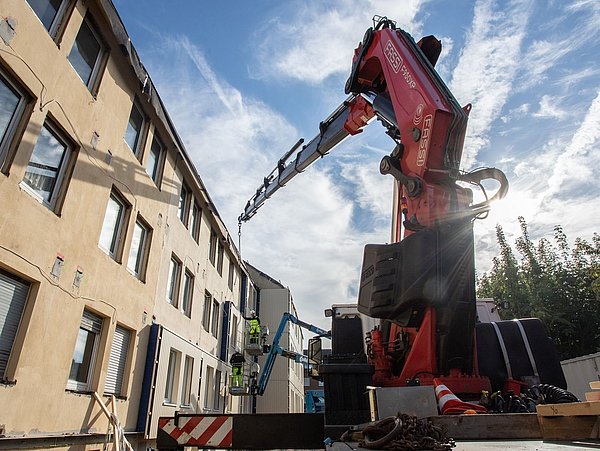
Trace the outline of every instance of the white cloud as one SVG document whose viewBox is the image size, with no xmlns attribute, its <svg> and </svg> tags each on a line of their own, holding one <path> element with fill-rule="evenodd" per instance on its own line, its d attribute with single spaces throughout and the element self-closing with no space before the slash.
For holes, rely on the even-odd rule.
<svg viewBox="0 0 600 451">
<path fill-rule="evenodd" d="M 532 116 L 539 118 L 552 118 L 560 120 L 565 118 L 569 115 L 566 110 L 560 108 L 557 104 L 561 99 L 554 98 L 548 95 L 544 95 L 540 100 L 539 105 L 539 110 L 533 113 L 532 112 Z"/>
<path fill-rule="evenodd" d="M 478 152 L 487 146 L 489 142 L 488 135 L 493 121 L 497 119 L 511 91 L 513 79 L 521 62 L 520 47 L 525 35 L 529 12 L 525 1 L 514 1 L 500 11 L 492 0 L 479 0 L 476 4 L 473 22 L 469 31 L 457 65 L 453 72 L 450 87 L 458 101 L 464 104 L 469 102 L 473 104 L 468 127 L 462 161 L 463 168 L 470 168 L 475 163 Z"/>
<path fill-rule="evenodd" d="M 490 229 L 489 224 L 501 224 L 509 242 L 513 242 L 521 234 L 517 218 L 522 215 L 529 224 L 532 239 L 536 240 L 543 236 L 552 237 L 554 225 L 562 225 L 571 242 L 577 237 L 589 240 L 598 229 L 600 222 L 597 197 L 600 190 L 600 153 L 597 149 L 600 145 L 600 92 L 598 92 L 580 125 L 575 131 L 567 131 L 571 136 L 560 135 L 551 138 L 540 151 L 520 156 L 518 164 L 514 166 L 510 189 L 506 198 L 493 204 L 489 219 L 476 222 L 477 266 L 479 273 L 490 269 L 492 257 L 499 253 L 495 244 L 494 231 Z"/>
<path fill-rule="evenodd" d="M 420 29 L 420 23 L 415 18 L 424 0 L 408 0 L 400 2 L 392 0 L 366 0 L 359 2 L 348 0 L 334 2 L 290 2 L 287 7 L 294 10 L 293 21 L 279 17 L 270 20 L 258 34 L 266 36 L 259 45 L 259 57 L 254 69 L 254 76 L 261 78 L 274 78 L 293 79 L 315 85 L 320 83 L 330 76 L 349 73 L 354 49 L 361 40 L 366 29 L 372 25 L 372 17 L 377 14 L 386 14 L 401 27 L 412 33 L 417 33 Z"/>
<path fill-rule="evenodd" d="M 518 107 L 510 109 L 508 113 L 500 118 L 503 123 L 508 123 L 514 119 L 518 119 L 524 117 L 528 113 L 530 109 L 530 105 L 528 103 L 524 103 Z"/>
<path fill-rule="evenodd" d="M 557 159 L 552 173 L 548 180 L 548 187 L 544 193 L 545 197 L 553 196 L 566 188 L 572 188 L 572 184 L 583 183 L 588 183 L 600 188 L 600 182 L 598 178 L 598 169 L 600 165 L 600 153 L 598 149 L 600 138 L 600 90 L 591 104 L 581 125 L 574 135 L 570 143 Z"/>
</svg>

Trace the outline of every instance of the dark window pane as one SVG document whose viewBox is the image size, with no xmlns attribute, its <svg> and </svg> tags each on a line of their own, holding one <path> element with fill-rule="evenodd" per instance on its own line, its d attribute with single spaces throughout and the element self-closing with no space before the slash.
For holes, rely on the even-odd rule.
<svg viewBox="0 0 600 451">
<path fill-rule="evenodd" d="M 136 152 L 137 141 L 143 124 L 143 117 L 141 113 L 137 107 L 133 105 L 126 131 L 125 136 L 125 140 L 131 149 Z"/>
<path fill-rule="evenodd" d="M 14 91 L 0 78 L 0 144 L 4 139 L 5 135 L 20 101 L 20 96 Z"/>
<path fill-rule="evenodd" d="M 153 140 L 150 151 L 148 156 L 147 167 L 147 172 L 155 183 L 158 181 L 158 174 L 160 157 L 162 146 L 155 136 Z"/>
<path fill-rule="evenodd" d="M 50 29 L 54 20 L 63 0 L 27 0 L 30 5 L 47 30 L 51 30 Z"/>
<path fill-rule="evenodd" d="M 101 51 L 101 46 L 93 33 L 86 20 L 84 20 L 76 38 L 75 42 L 68 58 L 74 68 L 86 85 L 88 85 L 95 66 Z"/>
<path fill-rule="evenodd" d="M 89 371 L 92 357 L 95 337 L 94 333 L 80 328 L 69 376 L 69 379 L 75 381 L 84 383 L 88 382 Z"/>
</svg>

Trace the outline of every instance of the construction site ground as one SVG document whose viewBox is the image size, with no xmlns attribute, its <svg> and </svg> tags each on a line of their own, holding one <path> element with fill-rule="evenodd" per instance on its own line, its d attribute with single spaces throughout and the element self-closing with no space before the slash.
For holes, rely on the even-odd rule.
<svg viewBox="0 0 600 451">
<path fill-rule="evenodd" d="M 600 449 L 600 442 L 587 441 L 553 442 L 545 442 L 541 440 L 494 440 L 492 441 L 457 441 L 456 446 L 452 449 L 458 451 L 490 451 L 494 450 L 529 451 L 547 451 L 586 450 L 595 450 Z M 355 442 L 336 442 L 326 449 L 336 451 L 349 451 L 350 449 L 356 451 L 373 451 L 372 449 L 362 448 Z"/>
</svg>

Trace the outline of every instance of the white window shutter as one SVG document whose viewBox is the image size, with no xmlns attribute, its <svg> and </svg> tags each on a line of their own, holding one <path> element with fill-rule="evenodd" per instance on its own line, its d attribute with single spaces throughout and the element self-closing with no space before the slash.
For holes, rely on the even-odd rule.
<svg viewBox="0 0 600 451">
<path fill-rule="evenodd" d="M 122 394 L 123 390 L 122 386 L 127 360 L 130 337 L 130 331 L 118 325 L 117 324 L 115 331 L 110 354 L 105 386 L 105 393 L 117 395 Z"/>
</svg>

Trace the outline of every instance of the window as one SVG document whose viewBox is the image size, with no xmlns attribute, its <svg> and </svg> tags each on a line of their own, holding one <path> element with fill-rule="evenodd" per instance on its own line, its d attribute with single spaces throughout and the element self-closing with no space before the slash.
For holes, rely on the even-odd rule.
<svg viewBox="0 0 600 451">
<path fill-rule="evenodd" d="M 66 10 L 67 5 L 70 1 L 66 0 L 27 0 L 28 3 L 51 36 L 54 36 L 60 24 L 60 20 Z"/>
<path fill-rule="evenodd" d="M 29 283 L 0 269 L 0 380 L 7 380 L 6 370 L 8 362 L 28 295 L 30 286 Z"/>
<path fill-rule="evenodd" d="M 212 265 L 215 266 L 216 259 L 217 245 L 217 236 L 215 231 L 211 228 L 211 231 L 209 247 L 209 259 Z"/>
<path fill-rule="evenodd" d="M 212 297 L 210 293 L 206 291 L 205 293 L 205 297 L 203 314 L 202 325 L 203 323 L 203 327 L 208 333 L 210 330 L 210 319 L 211 317 L 210 312 L 211 314 Z"/>
<path fill-rule="evenodd" d="M 140 159 L 143 147 L 143 136 L 146 120 L 144 115 L 141 109 L 135 101 L 134 101 L 125 133 L 124 140 L 138 159 Z"/>
<path fill-rule="evenodd" d="M 191 216 L 191 225 L 190 232 L 192 236 L 197 243 L 199 242 L 200 228 L 201 223 L 202 211 L 200 207 L 196 201 L 194 201 L 193 204 Z"/>
<path fill-rule="evenodd" d="M 231 346 L 235 351 L 238 347 L 238 320 L 237 316 L 232 316 L 231 342 Z"/>
<path fill-rule="evenodd" d="M 131 333 L 129 330 L 117 324 L 114 334 L 109 360 L 105 385 L 105 393 L 117 395 L 124 395 L 126 390 L 123 386 L 124 375 L 125 373 L 128 355 Z"/>
<path fill-rule="evenodd" d="M 233 287 L 235 270 L 235 266 L 232 260 L 229 264 L 228 281 L 228 286 L 231 291 L 233 291 Z"/>
<path fill-rule="evenodd" d="M 134 228 L 129 256 L 127 266 L 131 273 L 141 280 L 144 279 L 149 251 L 151 235 L 151 229 L 139 215 L 134 227 Z"/>
<path fill-rule="evenodd" d="M 83 21 L 68 58 L 71 64 L 81 79 L 92 93 L 96 93 L 99 82 L 101 70 L 105 59 L 106 49 L 90 18 L 86 15 Z"/>
<path fill-rule="evenodd" d="M 211 330 L 212 334 L 216 339 L 218 336 L 219 314 L 219 304 L 217 300 L 213 298 L 212 309 L 212 315 Z"/>
<path fill-rule="evenodd" d="M 102 318 L 88 311 L 84 311 L 80 325 L 75 348 L 72 360 L 67 387 L 69 389 L 84 391 L 91 391 L 92 376 L 102 328 Z"/>
<path fill-rule="evenodd" d="M 164 150 L 164 146 L 161 141 L 159 137 L 155 134 L 153 138 L 149 153 L 148 154 L 146 165 L 146 170 L 148 174 L 152 179 L 158 188 L 160 188 Z"/>
<path fill-rule="evenodd" d="M 167 376 L 165 388 L 164 401 L 167 403 L 175 403 L 175 397 L 176 387 L 179 376 L 179 365 L 180 353 L 174 349 L 170 349 L 167 371 Z"/>
<path fill-rule="evenodd" d="M 99 243 L 99 247 L 115 260 L 119 260 L 122 238 L 125 233 L 125 225 L 127 221 L 127 217 L 129 206 L 120 194 L 113 189 L 110 195 L 101 232 Z"/>
<path fill-rule="evenodd" d="M 224 248 L 221 242 L 219 242 L 218 245 L 218 251 L 217 266 L 217 270 L 218 272 L 222 277 L 223 269 Z"/>
<path fill-rule="evenodd" d="M 184 275 L 183 286 L 182 305 L 181 307 L 183 312 L 186 316 L 191 317 L 191 309 L 192 305 L 193 293 L 194 277 L 191 272 L 186 269 Z"/>
<path fill-rule="evenodd" d="M 214 396 L 214 400 L 213 409 L 216 410 L 220 410 L 221 402 L 221 371 L 217 370 L 215 372 L 215 385 L 214 389 L 215 391 Z"/>
<path fill-rule="evenodd" d="M 215 391 L 214 386 L 214 370 L 211 366 L 207 366 L 206 376 L 205 395 L 205 405 L 204 405 L 206 409 L 211 409 L 213 406 L 215 401 L 214 400 Z"/>
<path fill-rule="evenodd" d="M 4 163 L 12 143 L 14 139 L 24 114 L 26 106 L 30 99 L 28 95 L 17 85 L 8 81 L 4 76 L 0 68 L 0 167 L 4 168 Z"/>
<path fill-rule="evenodd" d="M 191 391 L 191 387 L 192 381 L 194 360 L 193 357 L 186 355 L 185 360 L 184 366 L 183 381 L 181 395 L 181 406 L 190 406 Z"/>
<path fill-rule="evenodd" d="M 189 209 L 190 191 L 188 187 L 183 183 L 182 184 L 179 198 L 178 215 L 182 223 L 187 227 L 188 225 Z"/>
<path fill-rule="evenodd" d="M 169 303 L 175 307 L 179 306 L 178 305 L 178 300 L 180 284 L 181 270 L 182 264 L 180 260 L 174 255 L 172 255 L 170 263 L 169 274 L 169 278 L 167 288 L 167 298 Z"/>
<path fill-rule="evenodd" d="M 46 121 L 37 140 L 25 173 L 23 181 L 29 191 L 45 205 L 53 210 L 57 210 L 59 198 L 65 194 L 68 168 L 74 154 L 74 145 L 64 138 L 55 126 Z"/>
</svg>

